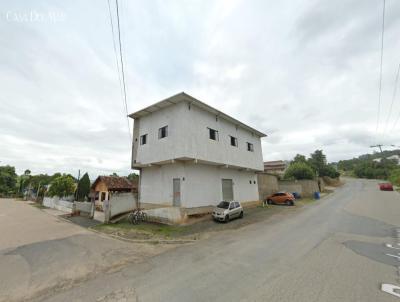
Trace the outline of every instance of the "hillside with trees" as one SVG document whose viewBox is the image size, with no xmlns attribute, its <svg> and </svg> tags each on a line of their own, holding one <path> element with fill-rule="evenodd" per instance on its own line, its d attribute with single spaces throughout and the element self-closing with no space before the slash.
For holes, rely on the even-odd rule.
<svg viewBox="0 0 400 302">
<path fill-rule="evenodd" d="M 393 150 L 391 151 L 383 151 L 382 153 L 366 154 L 359 156 L 359 157 L 347 160 L 342 160 L 338 162 L 338 169 L 349 175 L 361 178 L 390 180 L 393 184 L 400 185 L 400 166 L 398 161 L 394 159 L 387 159 L 394 155 L 400 155 L 400 150 Z"/>
</svg>

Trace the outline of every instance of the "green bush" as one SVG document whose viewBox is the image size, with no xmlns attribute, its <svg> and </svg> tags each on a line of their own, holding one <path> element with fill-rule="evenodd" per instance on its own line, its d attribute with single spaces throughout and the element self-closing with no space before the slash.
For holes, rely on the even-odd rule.
<svg viewBox="0 0 400 302">
<path fill-rule="evenodd" d="M 75 190 L 75 183 L 74 178 L 70 175 L 63 175 L 56 177 L 50 184 L 50 189 L 49 187 L 48 195 L 52 197 L 53 196 L 63 197 L 68 196 L 73 194 Z"/>
<path fill-rule="evenodd" d="M 299 180 L 304 179 L 313 179 L 315 178 L 315 174 L 313 170 L 307 163 L 301 162 L 292 162 L 286 170 L 284 178 L 289 179 L 295 179 Z"/>
<path fill-rule="evenodd" d="M 389 179 L 391 183 L 397 186 L 400 186 L 400 168 L 399 168 L 392 170 L 390 174 Z"/>
</svg>

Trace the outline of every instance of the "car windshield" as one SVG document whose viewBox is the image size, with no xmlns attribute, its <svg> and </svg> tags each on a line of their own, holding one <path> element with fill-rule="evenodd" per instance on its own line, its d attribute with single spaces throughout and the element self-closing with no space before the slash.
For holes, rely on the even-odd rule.
<svg viewBox="0 0 400 302">
<path fill-rule="evenodd" d="M 217 207 L 219 208 L 228 209 L 229 207 L 229 202 L 223 201 L 219 203 Z"/>
</svg>

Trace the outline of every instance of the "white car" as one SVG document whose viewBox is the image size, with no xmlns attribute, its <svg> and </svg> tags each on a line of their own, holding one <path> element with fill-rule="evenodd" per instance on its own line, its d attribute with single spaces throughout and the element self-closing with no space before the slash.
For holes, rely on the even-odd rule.
<svg viewBox="0 0 400 302">
<path fill-rule="evenodd" d="M 212 216 L 214 220 L 228 222 L 230 219 L 240 217 L 238 218 L 243 218 L 243 209 L 240 203 L 236 201 L 222 201 L 213 209 Z"/>
</svg>

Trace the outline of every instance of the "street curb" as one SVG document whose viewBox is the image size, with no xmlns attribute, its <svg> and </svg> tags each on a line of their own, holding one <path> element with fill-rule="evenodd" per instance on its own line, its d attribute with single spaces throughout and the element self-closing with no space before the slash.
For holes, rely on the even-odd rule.
<svg viewBox="0 0 400 302">
<path fill-rule="evenodd" d="M 96 230 L 91 227 L 87 228 L 87 229 L 96 233 L 108 236 L 117 239 L 128 242 L 134 243 L 138 243 L 159 244 L 182 244 L 193 243 L 198 241 L 200 240 L 175 240 L 155 239 L 151 239 L 147 240 L 143 239 L 131 239 L 125 238 L 121 236 L 113 234 L 109 234 Z"/>
</svg>

